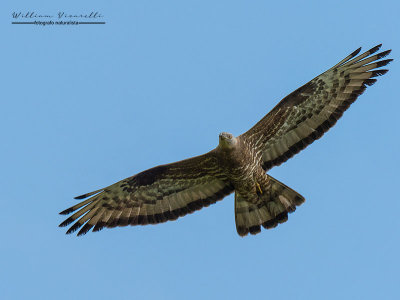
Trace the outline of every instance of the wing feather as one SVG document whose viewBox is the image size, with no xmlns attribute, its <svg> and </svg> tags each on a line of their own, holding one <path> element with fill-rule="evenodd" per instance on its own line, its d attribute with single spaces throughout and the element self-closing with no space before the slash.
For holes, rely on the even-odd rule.
<svg viewBox="0 0 400 300">
<path fill-rule="evenodd" d="M 363 93 L 366 88 L 376 82 L 375 77 L 385 74 L 389 70 L 383 69 L 373 70 L 389 64 L 393 59 L 376 61 L 390 54 L 391 50 L 372 55 L 378 51 L 382 45 L 378 45 L 358 56 L 361 48 L 356 50 L 333 67 L 293 92 L 286 97 L 269 113 L 248 131 L 239 137 L 246 140 L 262 152 L 263 160 L 263 168 L 267 170 L 281 164 L 320 137 L 333 126 L 347 108 Z"/>
<path fill-rule="evenodd" d="M 178 162 L 153 168 L 132 176 L 103 189 L 77 197 L 77 199 L 89 198 L 61 212 L 61 214 L 68 214 L 75 211 L 75 213 L 59 225 L 63 227 L 75 222 L 66 233 L 71 233 L 79 229 L 78 235 L 86 234 L 91 229 L 98 231 L 105 227 L 111 227 L 131 225 L 141 225 L 162 223 L 168 220 L 174 220 L 179 217 L 195 211 L 216 202 L 232 192 L 233 187 L 219 168 L 214 150 L 206 154 Z"/>
</svg>

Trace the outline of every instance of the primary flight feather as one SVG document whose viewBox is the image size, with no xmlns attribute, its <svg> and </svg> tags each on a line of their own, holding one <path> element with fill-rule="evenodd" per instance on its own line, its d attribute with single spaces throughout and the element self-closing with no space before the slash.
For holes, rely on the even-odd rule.
<svg viewBox="0 0 400 300">
<path fill-rule="evenodd" d="M 388 64 L 392 59 L 380 60 L 389 54 L 391 50 L 376 53 L 382 45 L 378 45 L 358 56 L 361 47 L 328 70 L 285 97 L 270 112 L 248 131 L 237 137 L 224 132 L 219 135 L 219 146 L 206 154 L 169 164 L 158 166 L 142 172 L 99 190 L 76 197 L 85 200 L 61 212 L 62 216 L 75 212 L 58 226 L 64 227 L 76 222 L 67 230 L 68 234 L 80 229 L 78 235 L 86 234 L 90 229 L 97 232 L 105 227 L 156 224 L 175 219 L 214 203 L 235 191 L 235 217 L 237 233 L 241 236 L 260 233 L 261 227 L 272 228 L 287 220 L 289 214 L 305 201 L 302 196 L 266 173 L 271 168 L 281 164 L 320 137 L 333 126 L 347 108 L 363 93 L 366 88 L 376 82 L 375 77 L 385 74 L 388 70 L 379 68 Z"/>
</svg>

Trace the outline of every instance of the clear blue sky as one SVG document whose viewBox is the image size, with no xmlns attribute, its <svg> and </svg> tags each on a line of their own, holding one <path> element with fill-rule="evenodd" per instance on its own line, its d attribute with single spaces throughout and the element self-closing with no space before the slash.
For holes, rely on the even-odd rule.
<svg viewBox="0 0 400 300">
<path fill-rule="evenodd" d="M 51 1 L 6 1 L 1 4 L 2 59 L 1 70 L 1 140 L 0 299 L 398 299 L 400 282 L 399 153 L 399 81 L 400 25 L 398 1 L 274 1 L 182 1 L 128 1 L 77 1 L 58 3 Z M 237 135 L 247 130 L 286 95 L 336 63 L 359 46 L 366 50 L 382 42 L 384 49 L 392 48 L 390 72 L 364 93 L 331 131 L 304 151 L 270 173 L 303 195 L 307 200 L 284 224 L 255 236 L 240 238 L 234 226 L 233 195 L 210 207 L 175 221 L 155 226 L 108 229 L 82 237 L 66 236 L 58 225 L 64 218 L 57 213 L 77 202 L 73 197 L 113 183 L 150 167 L 202 154 L 218 145 L 218 132 L 227 131 Z M 54 26 L 11 25 L 11 12 L 28 10 L 46 14 L 62 10 L 72 13 L 99 11 L 104 15 L 105 25 Z"/>
</svg>

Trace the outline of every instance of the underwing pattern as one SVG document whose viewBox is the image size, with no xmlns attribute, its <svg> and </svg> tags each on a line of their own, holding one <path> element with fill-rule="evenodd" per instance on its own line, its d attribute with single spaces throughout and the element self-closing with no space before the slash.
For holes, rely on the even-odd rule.
<svg viewBox="0 0 400 300">
<path fill-rule="evenodd" d="M 359 55 L 361 47 L 349 55 L 331 68 L 282 99 L 270 112 L 248 131 L 237 137 L 224 132 L 219 135 L 219 145 L 208 153 L 174 163 L 158 166 L 142 172 L 101 189 L 76 197 L 83 201 L 61 212 L 62 215 L 73 214 L 60 224 L 61 228 L 73 224 L 68 230 L 68 234 L 78 230 L 78 235 L 86 234 L 89 230 L 98 231 L 105 227 L 156 224 L 176 219 L 214 203 L 235 191 L 235 217 L 237 233 L 241 236 L 260 233 L 262 227 L 269 229 L 288 220 L 288 213 L 295 211 L 296 207 L 304 202 L 304 197 L 266 173 L 270 169 L 281 164 L 318 139 L 335 124 L 340 117 L 367 87 L 375 83 L 377 77 L 385 74 L 389 70 L 380 68 L 387 65 L 392 59 L 381 60 L 392 50 L 377 53 L 381 44 Z"/>
</svg>

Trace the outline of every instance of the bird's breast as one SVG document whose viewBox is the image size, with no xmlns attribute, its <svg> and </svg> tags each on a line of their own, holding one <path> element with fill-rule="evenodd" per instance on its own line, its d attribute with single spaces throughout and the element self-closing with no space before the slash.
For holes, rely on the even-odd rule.
<svg viewBox="0 0 400 300">
<path fill-rule="evenodd" d="M 237 144 L 239 145 L 230 151 L 221 151 L 219 154 L 220 165 L 223 169 L 227 176 L 232 182 L 233 184 L 238 183 L 243 181 L 252 180 L 256 172 L 258 172 L 261 167 L 260 159 L 257 154 L 252 147 L 243 142 Z"/>
</svg>

